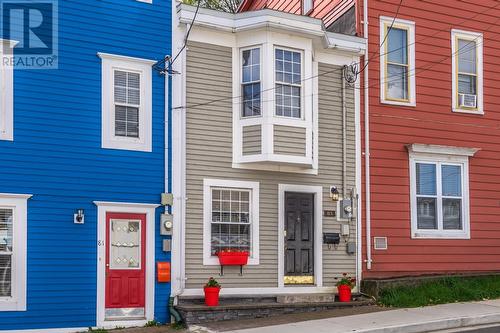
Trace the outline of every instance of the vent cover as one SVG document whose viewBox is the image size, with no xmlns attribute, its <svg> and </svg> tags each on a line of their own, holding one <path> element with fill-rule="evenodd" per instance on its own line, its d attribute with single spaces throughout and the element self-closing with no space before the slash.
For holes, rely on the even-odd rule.
<svg viewBox="0 0 500 333">
<path fill-rule="evenodd" d="M 387 237 L 374 237 L 374 249 L 377 250 L 387 250 L 388 246 L 387 241 Z"/>
</svg>

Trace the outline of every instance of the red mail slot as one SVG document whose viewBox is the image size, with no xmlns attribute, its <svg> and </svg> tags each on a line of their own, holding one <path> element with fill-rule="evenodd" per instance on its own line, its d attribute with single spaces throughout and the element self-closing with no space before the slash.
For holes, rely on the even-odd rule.
<svg viewBox="0 0 500 333">
<path fill-rule="evenodd" d="M 157 262 L 157 281 L 160 282 L 170 282 L 171 280 L 171 267 L 170 262 Z"/>
</svg>

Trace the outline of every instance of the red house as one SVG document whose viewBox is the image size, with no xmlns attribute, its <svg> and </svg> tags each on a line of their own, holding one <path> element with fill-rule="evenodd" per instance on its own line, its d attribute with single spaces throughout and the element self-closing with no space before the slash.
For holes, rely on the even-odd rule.
<svg viewBox="0 0 500 333">
<path fill-rule="evenodd" d="M 451 0 L 435 2 L 394 0 L 381 1 L 377 0 L 314 0 L 245 0 L 240 7 L 242 11 L 268 8 L 321 18 L 329 31 L 368 36 L 368 46 L 364 61 L 359 66 L 359 88 L 361 92 L 361 134 L 363 169 L 363 182 L 361 190 L 362 207 L 358 215 L 362 220 L 363 278 L 377 278 L 431 274 L 500 271 L 500 112 L 498 52 L 500 45 L 500 3 L 494 0 L 466 1 Z"/>
</svg>

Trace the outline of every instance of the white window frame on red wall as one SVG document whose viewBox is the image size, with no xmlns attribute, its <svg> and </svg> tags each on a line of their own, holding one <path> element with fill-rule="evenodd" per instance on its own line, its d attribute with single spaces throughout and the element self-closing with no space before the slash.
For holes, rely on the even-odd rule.
<svg viewBox="0 0 500 333">
<path fill-rule="evenodd" d="M 0 297 L 0 311 L 26 311 L 27 285 L 27 200 L 33 195 L 21 194 L 12 194 L 0 193 L 0 208 L 12 209 L 13 213 L 13 232 L 11 262 L 11 297 Z"/>
<path fill-rule="evenodd" d="M 456 239 L 470 239 L 470 223 L 469 200 L 469 157 L 473 156 L 479 149 L 471 148 L 456 147 L 433 145 L 417 144 L 407 145 L 409 153 L 410 195 L 411 219 L 411 237 L 416 239 L 421 238 Z M 436 206 L 437 223 L 438 229 L 419 229 L 417 221 L 417 211 L 416 164 L 418 163 L 435 164 L 437 168 L 443 165 L 460 165 L 462 177 L 461 179 L 462 185 L 461 191 L 462 207 L 462 230 L 444 230 L 442 227 L 442 209 Z M 441 179 L 439 170 L 436 170 L 437 194 L 437 206 L 441 201 L 442 195 L 439 189 L 441 185 Z"/>
<path fill-rule="evenodd" d="M 483 33 L 465 31 L 461 30 L 453 29 L 451 33 L 452 70 L 452 112 L 476 114 L 480 115 L 484 114 L 483 103 Z M 457 43 L 458 38 L 459 39 L 476 42 L 476 67 L 477 85 L 476 89 L 477 95 L 477 103 L 476 108 L 472 108 L 460 107 L 458 104 L 458 53 L 459 51 Z"/>
<path fill-rule="evenodd" d="M 380 19 L 380 29 L 379 33 L 380 41 L 380 65 L 379 69 L 380 75 L 380 102 L 384 104 L 407 106 L 416 106 L 416 79 L 415 56 L 415 23 L 412 21 L 381 16 Z M 388 38 L 385 38 L 387 28 L 391 26 L 391 23 L 393 28 L 399 28 L 407 31 L 407 46 L 408 68 L 407 80 L 408 80 L 408 100 L 402 100 L 392 99 L 386 96 L 386 87 L 388 83 L 387 70 L 388 53 L 387 48 L 388 42 Z"/>
</svg>

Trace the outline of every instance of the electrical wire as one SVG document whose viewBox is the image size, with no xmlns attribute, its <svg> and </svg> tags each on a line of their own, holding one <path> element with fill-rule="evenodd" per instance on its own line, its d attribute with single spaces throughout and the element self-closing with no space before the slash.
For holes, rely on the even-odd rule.
<svg viewBox="0 0 500 333">
<path fill-rule="evenodd" d="M 437 30 L 433 35 L 425 36 L 425 37 L 407 45 L 381 54 L 381 56 L 396 52 L 402 49 L 431 37 L 435 37 L 438 33 L 447 31 L 454 26 L 467 22 L 476 17 L 499 6 L 500 6 L 500 2 L 497 2 L 495 5 L 462 21 L 444 29 Z M 240 99 L 244 96 L 240 95 L 238 96 L 226 97 L 212 100 L 210 101 L 199 103 L 183 106 L 174 107 L 173 109 L 191 109 L 210 105 L 216 103 L 238 99 Z M 408 78 L 417 74 L 428 70 L 457 54 L 471 43 L 477 40 L 481 36 L 478 36 L 472 40 L 463 47 L 450 55 L 445 57 L 439 61 L 434 63 L 429 67 L 414 68 L 409 72 L 416 72 L 408 75 Z M 323 72 L 303 79 L 299 82 L 304 82 L 318 77 L 342 71 L 344 67 L 340 67 L 333 70 Z M 276 86 L 260 90 L 261 94 L 265 92 L 275 90 Z M 489 25 L 487 31 L 497 24 L 500 19 L 497 19 L 493 24 Z M 375 84 L 371 84 L 367 87 L 372 87 L 378 85 L 379 78 L 375 78 L 376 82 Z M 358 61 L 349 66 L 355 66 L 360 64 Z M 274 100 L 265 100 L 260 102 L 273 102 Z M 364 89 L 364 87 L 353 87 L 356 89 Z M 240 104 L 243 102 L 239 101 L 231 104 Z M 340 89 L 333 91 L 328 92 L 332 93 L 340 91 Z M 381 83 L 388 83 L 391 79 L 387 80 Z M 418 69 L 422 69 L 421 71 L 417 72 Z M 398 14 L 400 8 L 398 6 Z M 384 38 L 384 42 L 388 39 Z M 382 42 L 379 46 L 383 46 Z M 393 23 L 396 21 L 393 18 Z M 389 36 L 387 33 L 385 37 Z M 304 97 L 310 97 L 310 95 Z M 359 71 L 361 74 L 362 70 Z"/>
<path fill-rule="evenodd" d="M 196 20 L 201 4 L 202 0 L 198 0 L 196 9 L 191 23 L 185 36 L 183 45 L 176 55 L 176 56 L 173 57 L 171 63 L 170 61 L 170 66 L 172 66 L 180 55 L 184 50 L 186 48 L 189 36 L 193 26 Z"/>
</svg>

